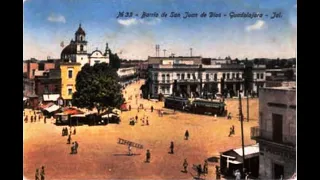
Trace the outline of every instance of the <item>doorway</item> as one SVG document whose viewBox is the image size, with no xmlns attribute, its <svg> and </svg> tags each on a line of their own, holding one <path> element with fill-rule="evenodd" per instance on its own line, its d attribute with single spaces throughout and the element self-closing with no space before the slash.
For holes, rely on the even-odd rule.
<svg viewBox="0 0 320 180">
<path fill-rule="evenodd" d="M 273 177 L 275 179 L 280 179 L 282 175 L 282 179 L 283 177 L 284 171 L 284 167 L 283 166 L 278 164 L 274 164 L 273 167 L 273 174 L 274 172 Z"/>
</svg>

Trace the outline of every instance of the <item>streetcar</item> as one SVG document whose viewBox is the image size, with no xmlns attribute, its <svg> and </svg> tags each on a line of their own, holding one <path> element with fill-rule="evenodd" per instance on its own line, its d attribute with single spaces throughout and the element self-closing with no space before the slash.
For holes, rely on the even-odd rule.
<svg viewBox="0 0 320 180">
<path fill-rule="evenodd" d="M 179 110 L 185 110 L 185 109 L 189 104 L 189 100 L 186 98 L 170 96 L 165 98 L 164 106 L 165 108 L 169 108 Z"/>
<path fill-rule="evenodd" d="M 197 114 L 204 114 L 222 116 L 226 116 L 227 112 L 225 109 L 225 104 L 223 101 L 219 100 L 212 100 L 200 99 L 196 98 L 198 99 L 193 100 L 191 104 L 190 112 Z"/>
</svg>

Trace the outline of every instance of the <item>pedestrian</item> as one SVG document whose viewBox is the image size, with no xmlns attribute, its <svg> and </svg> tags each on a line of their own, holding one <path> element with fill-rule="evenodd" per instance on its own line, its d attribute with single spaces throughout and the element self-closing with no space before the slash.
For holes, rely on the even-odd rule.
<svg viewBox="0 0 320 180">
<path fill-rule="evenodd" d="M 235 180 L 240 180 L 241 178 L 241 174 L 239 170 L 237 169 L 234 173 L 235 178 L 236 176 Z"/>
<path fill-rule="evenodd" d="M 151 112 L 153 112 L 153 106 L 151 106 Z"/>
<path fill-rule="evenodd" d="M 40 115 L 38 115 L 38 120 L 40 123 Z"/>
<path fill-rule="evenodd" d="M 31 124 L 33 121 L 33 116 L 31 114 Z"/>
<path fill-rule="evenodd" d="M 71 142 L 71 135 L 70 133 L 67 140 L 67 144 L 70 144 Z"/>
<path fill-rule="evenodd" d="M 75 154 L 77 154 L 77 152 L 79 145 L 76 140 L 75 142 L 75 146 L 74 144 L 75 148 Z"/>
<path fill-rule="evenodd" d="M 232 127 L 230 127 L 230 131 L 228 137 L 230 137 L 232 135 L 233 131 Z"/>
<path fill-rule="evenodd" d="M 227 119 L 231 119 L 232 117 L 231 118 L 231 113 L 230 111 L 227 117 Z"/>
<path fill-rule="evenodd" d="M 187 159 L 185 159 L 183 165 L 185 174 L 186 173 L 189 172 L 187 170 L 188 164 Z"/>
<path fill-rule="evenodd" d="M 67 127 L 65 127 L 64 130 L 65 134 L 64 132 L 65 136 L 66 136 L 70 135 L 68 133 Z"/>
<path fill-rule="evenodd" d="M 144 127 L 144 119 L 142 119 L 142 124 Z"/>
<path fill-rule="evenodd" d="M 207 160 L 205 160 L 203 168 L 203 172 L 206 174 L 208 174 L 208 164 Z"/>
<path fill-rule="evenodd" d="M 232 134 L 235 135 L 235 128 L 233 124 L 232 127 Z"/>
<path fill-rule="evenodd" d="M 72 142 L 71 150 L 71 154 L 75 154 L 75 144 L 76 143 Z"/>
<path fill-rule="evenodd" d="M 44 117 L 44 123 L 46 123 L 46 117 Z"/>
<path fill-rule="evenodd" d="M 45 170 L 43 165 L 40 173 L 41 179 L 41 180 L 45 180 Z"/>
<path fill-rule="evenodd" d="M 200 163 L 197 167 L 198 178 L 200 178 L 202 171 L 201 165 Z"/>
<path fill-rule="evenodd" d="M 129 111 L 131 111 L 131 105 L 129 105 Z"/>
<path fill-rule="evenodd" d="M 63 127 L 62 132 L 62 136 L 66 135 L 65 134 L 65 129 Z"/>
<path fill-rule="evenodd" d="M 173 154 L 174 154 L 174 145 L 173 141 L 171 141 L 170 146 L 170 153 Z"/>
<path fill-rule="evenodd" d="M 217 180 L 220 179 L 220 173 L 219 166 L 216 166 L 216 178 Z"/>
<path fill-rule="evenodd" d="M 185 140 L 188 140 L 189 136 L 189 134 L 188 130 L 186 130 L 185 135 Z"/>
<path fill-rule="evenodd" d="M 76 127 L 74 127 L 73 135 L 74 134 L 75 136 L 76 132 Z"/>
<path fill-rule="evenodd" d="M 146 123 L 146 125 L 149 126 L 149 122 L 147 118 Z"/>
<path fill-rule="evenodd" d="M 146 162 L 149 163 L 150 162 L 151 154 L 149 148 L 146 153 Z"/>
<path fill-rule="evenodd" d="M 36 169 L 35 178 L 35 180 L 40 180 L 39 175 L 39 171 L 40 170 Z"/>
<path fill-rule="evenodd" d="M 128 155 L 131 156 L 132 154 L 132 148 L 130 143 L 128 146 Z"/>
<path fill-rule="evenodd" d="M 137 123 L 138 118 L 137 114 L 135 117 L 136 123 Z"/>
</svg>

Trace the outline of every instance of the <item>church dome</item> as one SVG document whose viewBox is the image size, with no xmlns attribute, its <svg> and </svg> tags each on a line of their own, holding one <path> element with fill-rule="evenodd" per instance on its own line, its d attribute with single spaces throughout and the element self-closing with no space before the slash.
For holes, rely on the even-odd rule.
<svg viewBox="0 0 320 180">
<path fill-rule="evenodd" d="M 61 59 L 66 59 L 72 55 L 77 53 L 76 45 L 75 44 L 71 42 L 71 43 L 62 50 L 61 55 Z"/>
<path fill-rule="evenodd" d="M 81 28 L 81 24 L 80 24 L 78 29 L 75 34 L 78 35 L 85 35 L 85 31 Z"/>
</svg>

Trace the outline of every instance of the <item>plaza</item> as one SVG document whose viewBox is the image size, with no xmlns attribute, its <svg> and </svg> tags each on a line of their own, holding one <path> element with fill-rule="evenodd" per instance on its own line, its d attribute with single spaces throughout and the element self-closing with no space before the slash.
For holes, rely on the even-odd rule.
<svg viewBox="0 0 320 180">
<path fill-rule="evenodd" d="M 239 103 L 237 99 L 226 99 L 227 109 L 233 116 L 230 121 L 225 117 L 217 117 L 202 115 L 191 114 L 177 111 L 175 113 L 171 110 L 163 108 L 163 102 L 150 101 L 143 99 L 135 99 L 135 96 L 140 93 L 140 87 L 144 83 L 140 81 L 126 87 L 124 91 L 124 95 L 128 103 L 133 107 L 131 111 L 121 112 L 121 124 L 109 124 L 105 126 L 77 126 L 77 135 L 72 135 L 72 142 L 76 140 L 79 144 L 78 154 L 71 155 L 70 152 L 71 145 L 67 144 L 67 137 L 61 135 L 62 126 L 53 125 L 54 121 L 47 120 L 46 125 L 43 121 L 32 123 L 24 123 L 24 135 L 23 139 L 24 147 L 23 161 L 24 167 L 24 176 L 28 179 L 34 179 L 35 169 L 45 165 L 46 171 L 46 179 L 167 179 L 191 179 L 197 174 L 192 168 L 193 164 L 203 164 L 205 160 L 214 156 L 218 157 L 220 152 L 235 148 L 241 147 L 241 134 L 239 118 L 237 116 Z M 259 104 L 258 99 L 250 99 L 250 122 L 244 122 L 244 137 L 245 145 L 251 145 L 256 143 L 250 137 L 250 128 L 258 125 L 258 114 Z M 132 148 L 133 156 L 128 156 L 128 147 L 123 145 L 117 144 L 119 138 L 120 138 L 144 145 L 143 149 Z M 215 167 L 218 163 L 209 161 L 209 171 L 206 178 L 215 178 Z M 186 157 L 189 164 L 187 173 L 180 172 L 184 169 L 182 165 Z M 148 117 L 150 126 L 142 125 L 140 119 L 144 116 Z M 130 118 L 134 118 L 137 114 L 139 121 L 133 126 L 129 125 Z M 147 148 L 151 153 L 151 163 L 145 163 Z M 175 154 L 169 154 L 169 147 L 172 140 L 175 146 Z M 229 129 L 233 124 L 235 127 L 235 135 L 228 137 Z M 156 109 L 164 109 L 164 117 L 159 117 Z M 243 99 L 243 112 L 246 119 L 246 99 Z M 184 134 L 187 129 L 190 134 L 189 140 L 184 140 Z M 137 107 L 142 103 L 146 110 L 137 111 Z M 155 109 L 154 113 L 150 111 L 151 104 Z M 29 114 L 28 109 L 25 114 Z M 131 100 L 128 99 L 132 96 Z"/>
</svg>

